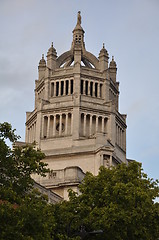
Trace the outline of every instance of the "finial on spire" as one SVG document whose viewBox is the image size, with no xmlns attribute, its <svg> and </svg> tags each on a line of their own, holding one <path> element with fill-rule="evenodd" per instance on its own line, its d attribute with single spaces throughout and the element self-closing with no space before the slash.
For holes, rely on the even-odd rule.
<svg viewBox="0 0 159 240">
<path fill-rule="evenodd" d="M 53 43 L 52 41 L 51 47 L 53 47 Z"/>
<path fill-rule="evenodd" d="M 112 56 L 112 61 L 114 61 L 114 56 Z"/>
<path fill-rule="evenodd" d="M 103 49 L 105 49 L 105 43 L 103 43 Z"/>
<path fill-rule="evenodd" d="M 42 59 L 44 59 L 44 54 L 42 54 Z"/>
<path fill-rule="evenodd" d="M 81 12 L 82 11 L 78 11 L 77 21 L 77 25 L 81 25 L 81 14 L 80 16 Z"/>
</svg>

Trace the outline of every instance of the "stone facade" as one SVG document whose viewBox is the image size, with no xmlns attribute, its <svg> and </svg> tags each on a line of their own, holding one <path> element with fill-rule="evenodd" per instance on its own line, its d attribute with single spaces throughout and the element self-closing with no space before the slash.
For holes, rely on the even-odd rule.
<svg viewBox="0 0 159 240">
<path fill-rule="evenodd" d="M 47 53 L 47 60 L 45 60 L 43 54 L 38 67 L 39 76 L 35 83 L 35 108 L 33 112 L 26 112 L 26 142 L 31 143 L 35 141 L 37 145 L 46 155 L 44 161 L 48 163 L 49 168 L 52 169 L 52 175 L 49 175 L 44 179 L 35 176 L 35 180 L 47 188 L 53 190 L 63 198 L 67 200 L 67 189 L 70 187 L 76 190 L 79 183 L 83 178 L 85 173 L 89 171 L 97 176 L 100 166 L 104 166 L 108 167 L 122 162 L 127 163 L 126 156 L 126 114 L 120 114 L 118 110 L 119 84 L 116 80 L 117 67 L 114 58 L 109 62 L 109 56 L 104 44 L 99 54 L 98 58 L 86 50 L 84 39 L 84 31 L 81 25 L 81 17 L 79 12 L 77 18 L 77 23 L 73 31 L 73 39 L 71 49 L 58 57 L 55 49 L 52 43 Z"/>
</svg>

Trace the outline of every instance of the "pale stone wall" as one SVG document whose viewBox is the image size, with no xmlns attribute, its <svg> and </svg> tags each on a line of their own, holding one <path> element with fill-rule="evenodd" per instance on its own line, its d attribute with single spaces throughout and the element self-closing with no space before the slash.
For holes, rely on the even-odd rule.
<svg viewBox="0 0 159 240">
<path fill-rule="evenodd" d="M 47 53 L 47 60 L 46 62 L 43 55 L 38 67 L 39 76 L 35 83 L 35 109 L 32 113 L 27 112 L 26 119 L 26 142 L 31 143 L 36 140 L 37 146 L 47 155 L 45 160 L 53 171 L 62 171 L 68 167 L 78 166 L 84 172 L 91 171 L 94 175 L 98 174 L 99 168 L 103 165 L 107 167 L 118 164 L 122 162 L 127 163 L 126 156 L 126 115 L 121 115 L 118 110 L 119 84 L 116 80 L 117 67 L 113 56 L 110 62 L 108 53 L 104 46 L 101 50 L 98 58 L 86 50 L 84 40 L 84 31 L 78 21 L 73 33 L 73 39 L 71 49 L 58 57 L 55 49 L 52 44 Z M 63 197 L 67 199 L 67 184 L 64 186 L 56 184 L 53 189 Z M 72 181 L 71 187 L 77 189 L 76 183 Z M 35 180 L 42 181 L 40 178 Z M 69 175 L 74 174 L 71 171 Z"/>
</svg>

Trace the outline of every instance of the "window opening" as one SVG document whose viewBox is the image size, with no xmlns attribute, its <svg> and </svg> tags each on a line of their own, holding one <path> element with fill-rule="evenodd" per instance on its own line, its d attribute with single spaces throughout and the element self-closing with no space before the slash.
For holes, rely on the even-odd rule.
<svg viewBox="0 0 159 240">
<path fill-rule="evenodd" d="M 88 81 L 86 81 L 86 95 L 88 95 Z"/>
<path fill-rule="evenodd" d="M 100 96 L 102 99 L 102 89 L 103 85 L 101 83 L 100 85 Z"/>
<path fill-rule="evenodd" d="M 51 83 L 51 97 L 55 96 L 54 95 L 54 83 Z"/>
<path fill-rule="evenodd" d="M 47 133 L 48 121 L 48 117 L 46 115 L 44 118 L 44 130 L 43 135 L 45 139 L 47 137 Z"/>
<path fill-rule="evenodd" d="M 98 84 L 99 83 L 95 83 L 95 97 L 97 97 Z"/>
<path fill-rule="evenodd" d="M 63 95 L 64 89 L 64 81 L 61 81 L 61 97 Z"/>
<path fill-rule="evenodd" d="M 82 95 L 83 93 L 83 80 L 81 80 L 81 90 L 80 91 Z"/>
<path fill-rule="evenodd" d="M 58 96 L 59 92 L 59 82 L 56 82 L 56 96 Z"/>
<path fill-rule="evenodd" d="M 69 82 L 70 81 L 66 80 L 66 95 L 68 95 L 68 92 Z"/>
<path fill-rule="evenodd" d="M 84 62 L 82 60 L 81 62 L 81 66 L 85 66 L 84 67 L 86 66 Z"/>
<path fill-rule="evenodd" d="M 90 95 L 93 96 L 93 82 L 90 82 Z"/>
</svg>

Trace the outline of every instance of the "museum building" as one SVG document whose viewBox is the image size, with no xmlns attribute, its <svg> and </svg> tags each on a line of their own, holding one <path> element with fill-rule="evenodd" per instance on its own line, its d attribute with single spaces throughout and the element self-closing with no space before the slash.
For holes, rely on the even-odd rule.
<svg viewBox="0 0 159 240">
<path fill-rule="evenodd" d="M 103 44 L 98 57 L 87 51 L 85 46 L 84 37 L 84 31 L 81 25 L 81 15 L 78 11 L 77 19 L 77 23 L 73 31 L 73 38 L 70 50 L 58 56 L 56 50 L 52 44 L 47 53 L 46 60 L 42 54 L 38 69 L 38 80 L 35 80 L 35 107 L 33 111 L 26 113 L 26 136 L 25 143 L 31 143 L 36 142 L 37 147 L 43 151 L 47 157 L 43 160 L 51 170 L 49 174 L 45 177 L 34 176 L 35 181 L 47 189 L 53 191 L 64 199 L 68 199 L 68 188 L 78 191 L 78 186 L 87 171 L 97 176 L 100 166 L 110 167 L 122 163 L 127 163 L 126 154 L 126 115 L 119 113 L 119 109 L 118 105 L 119 99 L 119 83 L 116 78 L 117 72 L 117 66 L 113 56 L 109 62 L 109 55 Z"/>
</svg>

